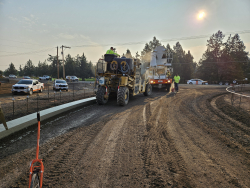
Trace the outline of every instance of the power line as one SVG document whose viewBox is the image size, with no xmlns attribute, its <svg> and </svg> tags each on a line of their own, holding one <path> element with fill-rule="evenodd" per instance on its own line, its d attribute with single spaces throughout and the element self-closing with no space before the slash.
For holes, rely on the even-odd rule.
<svg viewBox="0 0 250 188">
<path fill-rule="evenodd" d="M 88 45 L 73 46 L 71 47 L 77 47 L 75 48 L 82 47 L 89 47 L 106 46 L 120 46 L 131 45 L 144 44 L 148 42 L 143 41 L 137 42 L 119 43 L 101 44 Z M 201 35 L 199 36 L 193 36 L 185 37 L 175 38 L 163 39 L 159 41 L 161 42 L 169 42 L 173 41 L 190 40 L 204 38 L 210 37 L 212 35 Z M 47 51 L 51 49 L 51 48 L 43 50 L 29 52 L 23 53 L 19 53 L 7 55 L 0 55 L 0 57 L 14 56 L 23 55 L 34 53 L 38 53 Z M 227 32 L 223 35 L 236 34 L 243 34 L 250 33 L 250 30 L 244 30 L 242 31 Z M 15 42 L 25 43 L 27 42 L 24 42 L 17 41 Z M 33 43 L 28 43 L 26 44 L 30 44 L 37 45 Z M 6 39 L 0 39 L 1 40 L 8 40 Z M 10 46 L 11 45 L 4 45 L 6 46 Z M 18 47 L 16 46 L 11 46 L 13 47 Z M 6 52 L 9 53 L 11 52 Z M 3 46 L 2 44 L 1 46 Z M 22 46 L 21 48 L 23 48 Z"/>
<path fill-rule="evenodd" d="M 0 51 L 0 52 L 11 53 L 19 53 L 17 52 L 12 52 Z"/>
<path fill-rule="evenodd" d="M 6 45 L 1 44 L 1 46 L 7 46 L 12 47 L 19 48 L 32 49 L 32 48 L 19 47 L 19 46 Z"/>
<path fill-rule="evenodd" d="M 148 42 L 142 41 L 139 42 L 134 42 L 122 43 L 118 43 L 102 44 L 87 45 L 73 46 L 71 47 L 89 47 L 106 46 L 120 46 L 129 45 L 144 44 Z M 190 40 L 203 38 L 207 38 L 212 36 L 210 35 L 201 35 L 197 36 L 193 36 L 185 37 L 175 38 L 163 39 L 159 41 L 161 42 L 169 42 L 173 41 Z M 223 35 L 236 34 L 243 34 L 250 33 L 250 30 L 244 30 L 242 31 L 227 32 Z"/>
<path fill-rule="evenodd" d="M 14 42 L 27 44 L 41 46 L 45 46 L 43 45 L 34 43 L 30 43 L 18 41 L 13 40 L 5 39 L 0 38 L 0 40 L 10 41 Z M 1 46 L 2 46 L 2 45 L 1 44 Z M 46 45 L 46 47 L 47 47 L 47 46 Z"/>
<path fill-rule="evenodd" d="M 38 53 L 49 51 L 55 48 L 47 48 L 49 49 L 45 49 L 36 51 L 28 52 L 20 53 L 5 55 L 0 55 L 0 57 L 14 56 L 25 55 L 29 54 Z"/>
</svg>

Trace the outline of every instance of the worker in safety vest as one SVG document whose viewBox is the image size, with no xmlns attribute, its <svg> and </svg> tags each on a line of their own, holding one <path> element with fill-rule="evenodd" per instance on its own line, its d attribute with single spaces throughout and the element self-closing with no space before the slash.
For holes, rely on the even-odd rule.
<svg viewBox="0 0 250 188">
<path fill-rule="evenodd" d="M 171 74 L 169 70 L 167 70 L 167 78 L 170 78 Z"/>
<path fill-rule="evenodd" d="M 175 76 L 174 75 L 174 80 L 175 88 L 176 92 L 178 92 L 178 88 L 179 90 L 178 85 L 180 81 L 180 77 L 177 72 Z"/>
<path fill-rule="evenodd" d="M 120 55 L 114 52 L 114 48 L 112 47 L 108 50 L 107 50 L 106 54 L 113 54 L 117 56 L 121 56 Z"/>
</svg>

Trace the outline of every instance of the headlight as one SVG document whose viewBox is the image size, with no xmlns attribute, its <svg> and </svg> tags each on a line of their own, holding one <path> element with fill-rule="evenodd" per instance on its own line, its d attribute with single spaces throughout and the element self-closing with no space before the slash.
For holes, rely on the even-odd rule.
<svg viewBox="0 0 250 188">
<path fill-rule="evenodd" d="M 153 83 L 153 81 L 149 81 L 152 83 Z"/>
<path fill-rule="evenodd" d="M 170 80 L 167 81 L 170 82 Z"/>
</svg>

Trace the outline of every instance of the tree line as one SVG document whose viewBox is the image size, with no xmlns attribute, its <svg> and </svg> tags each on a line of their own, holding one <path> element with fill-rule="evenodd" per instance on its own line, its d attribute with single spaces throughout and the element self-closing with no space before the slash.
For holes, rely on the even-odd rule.
<svg viewBox="0 0 250 188">
<path fill-rule="evenodd" d="M 211 83 L 219 81 L 231 81 L 236 79 L 238 80 L 242 80 L 246 78 L 250 79 L 250 69 L 249 52 L 245 52 L 246 48 L 243 42 L 238 34 L 233 35 L 235 36 L 230 35 L 224 43 L 225 36 L 222 31 L 218 31 L 218 32 L 212 35 L 209 39 L 206 44 L 207 48 L 202 57 L 198 63 L 197 70 L 197 76 L 203 79 L 210 81 Z"/>
<path fill-rule="evenodd" d="M 144 48 L 142 52 L 141 53 L 141 58 L 143 63 L 147 64 L 146 67 L 148 67 L 151 59 L 151 54 L 154 49 L 158 46 L 163 46 L 166 48 L 167 52 L 172 54 L 172 58 L 173 58 L 172 62 L 173 74 L 172 76 L 176 74 L 177 72 L 181 77 L 181 82 L 183 83 L 187 80 L 193 78 L 195 75 L 195 71 L 197 64 L 192 60 L 194 59 L 190 51 L 186 52 L 183 49 L 180 43 L 178 42 L 171 48 L 169 44 L 165 46 L 160 43 L 156 38 L 157 37 L 153 37 L 153 40 L 148 43 L 146 43 Z"/>
<path fill-rule="evenodd" d="M 24 66 L 23 68 L 20 64 L 18 71 L 15 67 L 13 63 L 11 63 L 7 69 L 3 72 L 1 73 L 7 76 L 11 74 L 22 76 L 33 76 L 38 77 L 44 75 L 48 75 L 52 77 L 57 78 L 57 57 L 52 57 L 51 55 L 48 59 L 43 62 L 39 62 L 37 66 L 36 67 L 30 59 L 29 59 Z M 72 57 L 69 53 L 66 57 L 65 60 L 65 74 L 68 75 L 73 75 L 83 79 L 87 78 L 94 77 L 95 73 L 95 67 L 91 61 L 88 62 L 84 53 L 81 56 L 77 55 L 76 57 Z M 63 66 L 62 61 L 59 61 L 59 74 L 62 79 L 63 76 Z"/>
<path fill-rule="evenodd" d="M 235 79 L 241 80 L 245 78 L 250 79 L 250 63 L 248 55 L 249 55 L 243 42 L 238 34 L 230 35 L 225 42 L 224 40 L 225 36 L 220 30 L 208 38 L 206 46 L 207 48 L 198 62 L 194 62 L 194 58 L 189 50 L 186 52 L 178 41 L 172 48 L 168 43 L 165 47 L 155 36 L 151 42 L 145 44 L 145 46 L 141 52 L 141 56 L 137 51 L 134 57 L 129 49 L 122 55 L 128 58 L 139 58 L 142 60 L 144 67 L 148 67 L 151 59 L 151 52 L 158 46 L 164 46 L 168 52 L 171 52 L 173 59 L 172 63 L 173 69 L 173 74 L 178 73 L 181 77 L 181 83 L 186 83 L 186 80 L 194 78 L 198 78 L 209 81 L 211 83 L 217 83 L 220 81 L 231 81 Z M 13 63 L 10 64 L 9 68 L 4 71 L 4 75 L 17 74 L 20 76 L 26 75 L 31 76 L 33 75 L 40 76 L 45 74 L 53 77 L 57 77 L 57 61 L 56 57 L 51 57 L 43 62 L 39 62 L 35 67 L 31 60 L 27 61 L 24 67 L 19 66 L 19 70 L 16 70 Z M 93 77 L 95 72 L 95 67 L 91 61 L 88 62 L 83 52 L 82 56 L 71 57 L 68 53 L 66 57 L 65 64 L 66 75 L 74 75 L 81 78 L 86 78 Z M 60 77 L 62 77 L 62 63 L 60 60 Z"/>
<path fill-rule="evenodd" d="M 193 56 L 190 51 L 185 52 L 181 46 L 180 42 L 177 42 L 172 49 L 168 43 L 165 47 L 167 51 L 172 53 L 173 57 L 172 65 L 173 67 L 173 72 L 174 76 L 177 72 L 181 77 L 181 83 L 186 83 L 187 80 L 194 78 L 199 78 L 207 81 L 210 83 L 217 83 L 220 81 L 227 81 L 231 82 L 236 79 L 238 80 L 242 80 L 246 78 L 250 79 L 250 60 L 248 56 L 250 52 L 247 52 L 243 41 L 241 40 L 239 35 L 235 34 L 234 36 L 230 35 L 224 43 L 225 36 L 220 30 L 214 34 L 207 40 L 206 49 L 198 63 L 194 61 Z M 146 44 L 141 54 L 141 58 L 144 63 L 149 63 L 151 58 L 151 52 L 158 46 L 163 46 L 154 36 L 153 40 Z"/>
</svg>

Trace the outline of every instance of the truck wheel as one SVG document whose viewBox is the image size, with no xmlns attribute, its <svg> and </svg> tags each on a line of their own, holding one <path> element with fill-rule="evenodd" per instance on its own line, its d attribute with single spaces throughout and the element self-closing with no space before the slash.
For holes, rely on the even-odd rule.
<svg viewBox="0 0 250 188">
<path fill-rule="evenodd" d="M 41 89 L 38 91 L 42 93 L 43 89 L 41 86 Z"/>
<path fill-rule="evenodd" d="M 147 96 L 151 95 L 152 91 L 152 87 L 151 84 L 147 84 L 146 87 L 145 92 L 143 93 L 146 97 Z"/>
<path fill-rule="evenodd" d="M 117 95 L 117 104 L 121 106 L 127 105 L 129 100 L 129 89 L 126 87 L 120 87 L 118 92 Z"/>
<path fill-rule="evenodd" d="M 108 97 L 107 99 L 105 98 L 104 97 L 106 92 L 106 88 L 104 87 L 99 87 L 97 92 L 96 95 L 96 99 L 98 104 L 101 105 L 106 104 L 108 101 Z"/>
<path fill-rule="evenodd" d="M 31 89 L 30 88 L 29 95 L 32 95 L 33 94 L 33 90 Z"/>
</svg>

